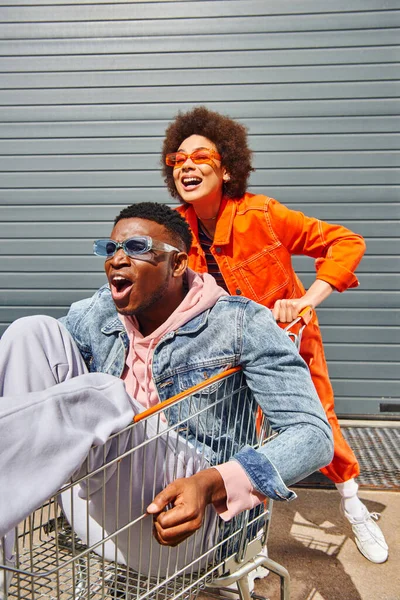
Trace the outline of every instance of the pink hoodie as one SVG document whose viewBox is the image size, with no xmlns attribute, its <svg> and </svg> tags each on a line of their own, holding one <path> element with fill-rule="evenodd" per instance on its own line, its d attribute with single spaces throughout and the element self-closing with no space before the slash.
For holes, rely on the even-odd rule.
<svg viewBox="0 0 400 600">
<path fill-rule="evenodd" d="M 124 371 L 122 376 L 128 393 L 146 408 L 158 404 L 159 399 L 152 375 L 152 361 L 154 349 L 157 344 L 164 335 L 177 329 L 202 312 L 214 306 L 220 296 L 228 295 L 226 291 L 217 285 L 214 278 L 207 273 L 199 274 L 188 268 L 187 272 L 188 292 L 182 302 L 164 323 L 156 330 L 146 337 L 141 334 L 135 317 L 119 316 L 126 329 L 130 342 L 130 346 Z M 255 491 L 243 468 L 236 462 L 232 461 L 215 467 L 220 473 L 223 479 L 227 493 L 227 502 L 225 506 L 215 508 L 224 520 L 228 520 L 245 509 L 251 508 L 264 500 L 264 496 Z"/>
</svg>

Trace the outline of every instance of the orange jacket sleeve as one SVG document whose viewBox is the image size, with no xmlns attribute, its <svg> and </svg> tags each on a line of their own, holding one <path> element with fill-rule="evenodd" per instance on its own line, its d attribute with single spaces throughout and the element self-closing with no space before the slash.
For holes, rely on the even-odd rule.
<svg viewBox="0 0 400 600">
<path fill-rule="evenodd" d="M 326 281 L 341 292 L 349 288 L 358 286 L 358 280 L 354 273 L 365 251 L 366 247 L 364 240 L 361 236 L 340 225 L 332 224 L 307 216 L 300 212 L 289 209 L 272 198 L 268 204 L 268 211 L 273 228 L 277 236 L 291 255 L 305 255 L 315 258 L 316 278 Z"/>
</svg>

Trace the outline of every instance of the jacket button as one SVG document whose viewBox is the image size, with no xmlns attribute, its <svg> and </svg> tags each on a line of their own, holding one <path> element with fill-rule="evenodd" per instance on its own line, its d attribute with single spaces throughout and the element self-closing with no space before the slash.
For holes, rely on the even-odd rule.
<svg viewBox="0 0 400 600">
<path fill-rule="evenodd" d="M 218 255 L 219 254 L 221 253 L 221 247 L 216 247 L 216 249 L 215 249 Z"/>
<path fill-rule="evenodd" d="M 238 287 L 236 290 L 236 295 L 241 295 L 242 292 L 241 291 Z"/>
</svg>

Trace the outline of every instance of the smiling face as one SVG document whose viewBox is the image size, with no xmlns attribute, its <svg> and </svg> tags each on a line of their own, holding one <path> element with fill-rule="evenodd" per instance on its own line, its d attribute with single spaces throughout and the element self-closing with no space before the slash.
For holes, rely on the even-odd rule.
<svg viewBox="0 0 400 600">
<path fill-rule="evenodd" d="M 154 324 L 154 329 L 168 317 L 183 299 L 182 277 L 186 269 L 187 257 L 185 252 L 151 250 L 144 258 L 127 256 L 121 247 L 111 258 L 105 261 L 105 270 L 110 287 L 113 300 L 118 312 L 124 315 L 135 315 L 141 325 L 150 322 Z M 152 237 L 154 241 L 163 242 L 174 246 L 178 245 L 176 240 L 164 226 L 150 220 L 139 218 L 123 218 L 114 226 L 110 238 L 118 242 L 122 242 L 131 237 L 144 235 Z M 177 246 L 183 247 L 182 243 Z"/>
<path fill-rule="evenodd" d="M 214 159 L 212 164 L 195 164 L 189 157 L 180 168 L 174 168 L 173 175 L 176 188 L 179 194 L 184 201 L 193 205 L 195 209 L 197 208 L 201 209 L 208 208 L 210 213 L 214 215 L 217 213 L 222 197 L 223 184 L 228 176 L 226 170 L 222 165 L 220 160 Z M 178 150 L 190 154 L 199 149 L 210 149 L 218 151 L 214 143 L 202 136 L 198 135 L 193 135 L 183 140 Z"/>
</svg>

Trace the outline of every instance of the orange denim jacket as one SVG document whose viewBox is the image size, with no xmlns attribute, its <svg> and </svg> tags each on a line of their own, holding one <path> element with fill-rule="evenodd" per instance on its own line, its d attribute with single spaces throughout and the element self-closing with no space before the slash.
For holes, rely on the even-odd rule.
<svg viewBox="0 0 400 600">
<path fill-rule="evenodd" d="M 211 250 L 231 294 L 245 296 L 271 308 L 277 299 L 303 296 L 305 291 L 292 266 L 291 255 L 305 255 L 315 258 L 316 277 L 329 283 L 341 292 L 359 285 L 354 272 L 365 251 L 365 244 L 363 238 L 340 225 L 330 224 L 289 209 L 274 199 L 261 195 L 246 194 L 240 199 L 223 199 L 220 208 L 214 240 Z M 185 205 L 177 209 L 190 225 L 194 238 L 188 265 L 197 272 L 207 272 L 206 260 L 198 239 L 198 222 L 193 206 Z"/>
</svg>

